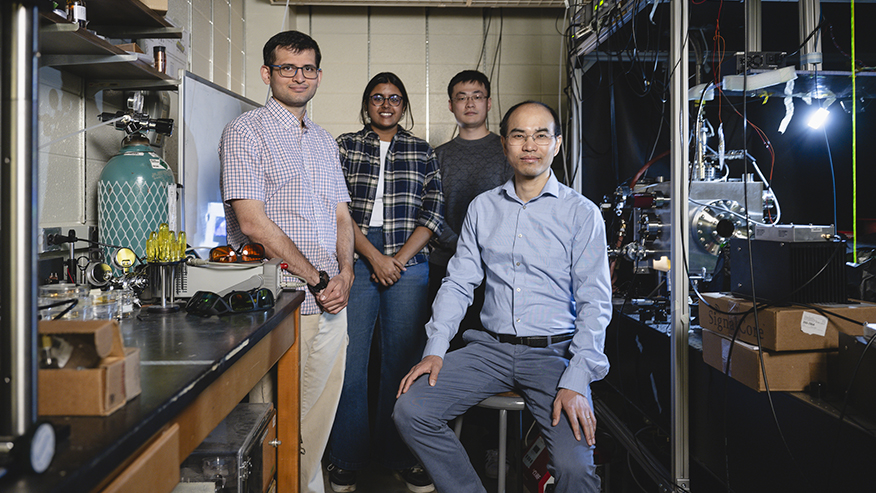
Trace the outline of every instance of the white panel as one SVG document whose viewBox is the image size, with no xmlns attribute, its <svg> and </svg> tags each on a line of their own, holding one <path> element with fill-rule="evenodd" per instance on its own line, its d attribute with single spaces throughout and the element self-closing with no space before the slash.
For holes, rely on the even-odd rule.
<svg viewBox="0 0 876 493">
<path fill-rule="evenodd" d="M 194 246 L 215 246 L 216 242 L 211 242 L 212 235 L 205 231 L 210 202 L 222 202 L 219 184 L 219 175 L 220 167 L 218 153 L 218 144 L 226 124 L 242 113 L 259 106 L 253 102 L 236 95 L 232 95 L 212 84 L 187 74 L 183 81 L 181 122 L 178 131 L 183 142 L 183 161 L 182 168 L 185 202 L 185 219 L 184 227 L 190 244 Z"/>
</svg>

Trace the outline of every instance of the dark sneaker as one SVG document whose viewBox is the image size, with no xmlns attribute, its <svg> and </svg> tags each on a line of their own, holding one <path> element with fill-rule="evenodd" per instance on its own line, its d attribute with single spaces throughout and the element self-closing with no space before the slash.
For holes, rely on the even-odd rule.
<svg viewBox="0 0 876 493">
<path fill-rule="evenodd" d="M 329 474 L 330 486 L 335 493 L 348 493 L 356 491 L 356 471 L 346 470 L 340 468 L 331 463 L 327 468 Z"/>
<path fill-rule="evenodd" d="M 421 465 L 417 465 L 413 467 L 396 472 L 404 482 L 405 481 L 409 490 L 414 493 L 427 493 L 435 491 L 435 489 L 431 479 Z"/>
<path fill-rule="evenodd" d="M 488 449 L 485 454 L 485 467 L 484 472 L 486 477 L 492 479 L 497 479 L 499 470 L 498 465 L 498 449 Z M 510 466 L 508 462 L 509 460 L 506 456 L 505 473 L 507 475 Z"/>
</svg>

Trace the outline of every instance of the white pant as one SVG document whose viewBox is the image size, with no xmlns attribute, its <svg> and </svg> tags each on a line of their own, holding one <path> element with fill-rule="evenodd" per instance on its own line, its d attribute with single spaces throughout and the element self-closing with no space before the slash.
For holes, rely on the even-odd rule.
<svg viewBox="0 0 876 493">
<path fill-rule="evenodd" d="M 327 313 L 301 316 L 300 350 L 300 384 L 301 412 L 300 432 L 301 436 L 300 485 L 300 493 L 324 493 L 324 484 L 321 462 L 335 417 L 343 383 L 347 341 L 347 308 L 334 315 Z"/>
</svg>

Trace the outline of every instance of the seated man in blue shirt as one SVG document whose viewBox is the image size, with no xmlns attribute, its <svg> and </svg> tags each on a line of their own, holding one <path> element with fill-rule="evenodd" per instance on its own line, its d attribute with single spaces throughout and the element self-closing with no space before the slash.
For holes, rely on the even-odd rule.
<svg viewBox="0 0 876 493">
<path fill-rule="evenodd" d="M 589 383 L 604 378 L 610 368 L 604 349 L 605 329 L 611 317 L 611 292 L 604 227 L 597 205 L 557 181 L 550 168 L 562 141 L 558 115 L 543 103 L 528 101 L 510 108 L 500 125 L 504 151 L 515 175 L 512 180 L 473 199 L 461 230 L 458 246 L 433 306 L 433 316 L 426 326 L 428 340 L 423 359 L 402 379 L 393 416 L 399 433 L 430 474 L 438 491 L 456 493 L 485 492 L 466 453 L 447 423 L 489 396 L 512 390 L 519 391 L 540 427 L 551 455 L 549 470 L 556 479 L 556 493 L 598 492 L 601 485 L 592 460 L 596 426 Z M 486 281 L 485 301 L 481 316 L 485 329 L 464 332 L 466 347 L 447 353 L 449 343 L 472 300 L 474 288 Z"/>
</svg>

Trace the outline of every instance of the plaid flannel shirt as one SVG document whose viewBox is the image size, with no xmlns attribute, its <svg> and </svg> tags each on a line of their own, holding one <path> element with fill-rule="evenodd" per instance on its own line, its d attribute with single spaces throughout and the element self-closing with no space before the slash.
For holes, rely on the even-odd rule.
<svg viewBox="0 0 876 493">
<path fill-rule="evenodd" d="M 390 144 L 385 163 L 384 214 L 384 255 L 394 255 L 403 245 L 417 226 L 424 226 L 439 235 L 443 216 L 443 197 L 439 165 L 434 151 L 428 143 L 400 127 Z M 367 235 L 375 198 L 380 166 L 380 150 L 379 137 L 368 125 L 358 132 L 343 134 L 337 138 L 340 151 L 340 159 L 351 197 L 350 209 L 352 217 L 363 233 Z M 429 248 L 428 244 L 405 265 L 413 265 L 428 261 Z"/>
</svg>

